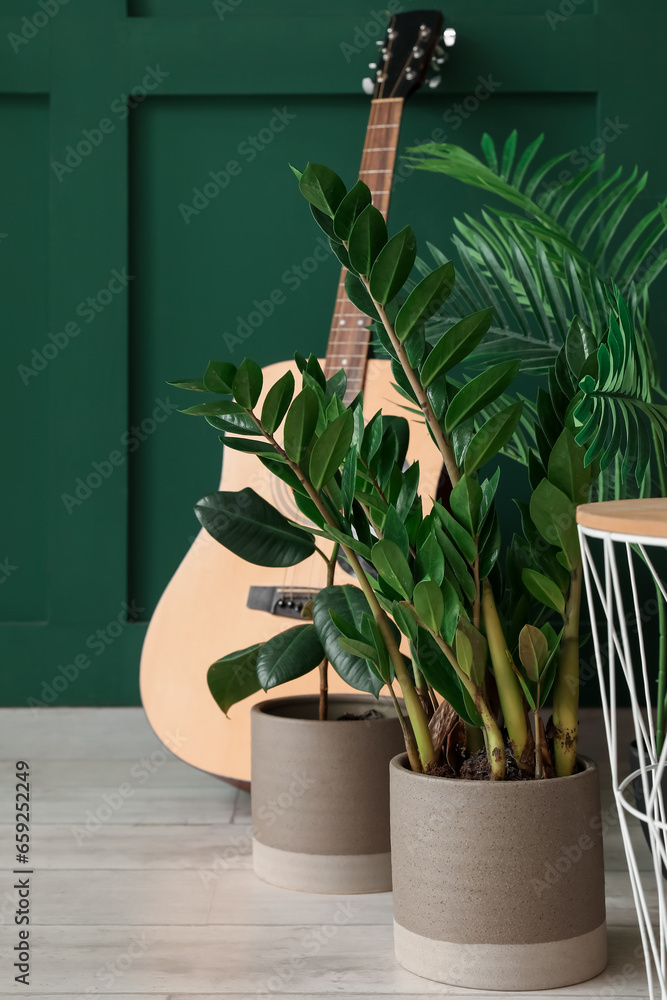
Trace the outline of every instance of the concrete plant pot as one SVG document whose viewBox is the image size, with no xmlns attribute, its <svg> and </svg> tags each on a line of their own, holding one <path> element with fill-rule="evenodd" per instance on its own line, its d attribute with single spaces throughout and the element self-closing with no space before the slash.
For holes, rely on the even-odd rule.
<svg viewBox="0 0 667 1000">
<path fill-rule="evenodd" d="M 401 965 L 420 976 L 446 984 L 479 989 L 516 991 L 554 989 L 588 980 L 604 971 L 607 961 L 603 857 L 598 770 L 593 762 L 582 757 L 583 770 L 572 777 L 522 782 L 471 781 L 430 776 L 410 771 L 406 753 L 391 761 L 391 833 L 396 957 Z"/>
<path fill-rule="evenodd" d="M 311 892 L 351 894 L 391 890 L 389 811 L 389 762 L 404 746 L 401 727 L 390 698 L 330 694 L 328 721 L 318 721 L 318 696 L 273 698 L 254 705 L 251 714 L 251 789 L 254 871 L 261 880 L 286 888 Z M 372 708 L 382 713 L 382 719 L 339 721 L 340 716 L 349 712 L 360 714 Z"/>
</svg>

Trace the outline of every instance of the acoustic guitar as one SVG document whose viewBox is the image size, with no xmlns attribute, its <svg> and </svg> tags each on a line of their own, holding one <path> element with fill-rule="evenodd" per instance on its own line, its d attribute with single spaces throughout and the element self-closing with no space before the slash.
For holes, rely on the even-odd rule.
<svg viewBox="0 0 667 1000">
<path fill-rule="evenodd" d="M 288 569 L 265 568 L 245 563 L 201 530 L 158 603 L 145 637 L 140 668 L 141 696 L 149 723 L 165 745 L 177 743 L 176 754 L 187 763 L 244 787 L 250 776 L 250 706 L 267 695 L 261 692 L 233 706 L 226 718 L 207 689 L 207 669 L 215 660 L 238 649 L 263 641 L 294 624 L 304 604 L 326 584 L 326 567 L 319 555 Z M 379 50 L 375 79 L 364 80 L 364 91 L 373 94 L 359 177 L 369 186 L 374 206 L 387 215 L 404 100 L 424 82 L 428 64 L 445 62 L 441 14 L 433 10 L 394 15 Z M 369 358 L 368 319 L 351 304 L 344 292 L 344 268 L 339 283 L 324 365 L 327 378 L 342 367 L 347 375 L 347 401 L 364 389 L 363 412 L 368 418 L 381 408 L 385 414 L 406 416 L 393 386 L 389 361 Z M 286 485 L 272 475 L 251 455 L 229 450 L 225 453 L 219 490 L 236 491 L 249 486 L 293 520 L 303 520 Z M 423 496 L 434 496 L 442 468 L 423 423 L 416 418 L 411 423 L 409 462 L 419 460 Z M 280 694 L 285 696 L 317 692 L 319 679 L 316 671 L 280 687 Z M 279 362 L 264 368 L 264 385 L 268 388 L 290 368 L 298 374 L 292 362 Z M 350 692 L 349 688 L 332 669 L 328 686 L 331 693 Z M 338 567 L 335 583 L 351 582 L 348 574 Z"/>
</svg>

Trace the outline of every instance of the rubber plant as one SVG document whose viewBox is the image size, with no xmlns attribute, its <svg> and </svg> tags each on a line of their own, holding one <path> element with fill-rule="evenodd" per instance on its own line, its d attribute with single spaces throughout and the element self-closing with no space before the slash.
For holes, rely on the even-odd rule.
<svg viewBox="0 0 667 1000">
<path fill-rule="evenodd" d="M 521 506 L 524 534 L 509 543 L 506 571 L 500 570 L 501 528 L 494 504 L 500 473 L 484 478 L 481 470 L 502 451 L 520 448 L 525 401 L 510 394 L 521 364 L 519 356 L 492 363 L 470 379 L 452 374 L 482 345 L 493 321 L 492 307 L 465 314 L 429 343 L 425 325 L 442 310 L 456 285 L 453 263 L 445 260 L 405 292 L 416 258 L 416 239 L 409 226 L 390 237 L 367 187 L 359 181 L 348 192 L 339 176 L 324 166 L 309 163 L 298 182 L 315 219 L 348 269 L 346 294 L 368 317 L 391 359 L 397 389 L 427 426 L 452 487 L 445 501 L 419 495 L 419 464 L 405 465 L 409 421 L 377 414 L 364 421 L 361 394 L 347 403 L 345 372 L 326 378 L 315 358 L 295 357 L 301 386 L 289 372 L 265 392 L 260 366 L 246 358 L 238 368 L 226 362 L 210 362 L 202 379 L 173 384 L 218 395 L 184 412 L 204 417 L 223 434 L 224 446 L 250 452 L 289 487 L 306 525 L 287 518 L 251 489 L 210 495 L 197 503 L 196 514 L 211 536 L 240 556 L 259 565 L 288 566 L 319 552 L 328 565 L 330 585 L 318 593 L 305 621 L 268 641 L 222 657 L 209 671 L 210 690 L 223 709 L 260 688 L 268 689 L 310 671 L 326 658 L 350 685 L 377 694 L 386 685 L 399 711 L 412 770 L 464 776 L 480 765 L 492 780 L 571 774 L 576 765 L 579 616 L 581 565 L 574 511 L 600 467 L 622 452 L 624 467 L 641 479 L 645 471 L 645 448 L 633 448 L 637 428 L 653 420 L 660 445 L 667 422 L 666 409 L 646 398 L 645 359 L 622 296 L 613 284 L 606 288 L 609 324 L 598 344 L 579 318 L 572 316 L 564 351 L 549 383 L 558 389 L 557 407 L 547 428 L 550 454 L 536 453 L 531 463 L 532 494 Z M 335 559 L 344 559 L 357 585 L 331 585 Z M 539 713 L 554 688 L 554 732 L 545 732 Z M 499 613 L 498 594 L 511 594 L 510 614 Z M 402 697 L 407 720 L 397 704 Z"/>
</svg>

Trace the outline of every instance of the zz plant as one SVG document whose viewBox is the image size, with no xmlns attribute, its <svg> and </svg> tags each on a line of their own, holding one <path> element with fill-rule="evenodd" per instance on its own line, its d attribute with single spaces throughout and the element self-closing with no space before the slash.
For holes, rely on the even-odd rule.
<svg viewBox="0 0 667 1000">
<path fill-rule="evenodd" d="M 216 394 L 216 398 L 183 411 L 204 418 L 223 434 L 224 446 L 255 454 L 264 467 L 290 487 L 301 518 L 288 519 L 252 489 L 207 495 L 195 507 L 201 524 L 219 542 L 248 561 L 265 566 L 292 566 L 316 553 L 327 563 L 328 584 L 304 612 L 305 621 L 265 642 L 226 655 L 209 669 L 209 686 L 222 710 L 262 688 L 267 690 L 328 662 L 348 684 L 377 696 L 386 685 L 402 720 L 412 770 L 458 774 L 462 756 L 485 761 L 490 779 L 570 775 L 576 767 L 579 627 L 582 570 L 574 505 L 588 499 L 593 479 L 626 442 L 623 468 L 643 476 L 644 450 L 630 448 L 628 424 L 621 419 L 603 436 L 598 432 L 602 413 L 618 386 L 638 421 L 651 421 L 662 444 L 667 412 L 645 396 L 645 361 L 622 296 L 613 284 L 605 289 L 610 324 L 599 341 L 579 317 L 572 316 L 565 347 L 549 370 L 549 407 L 538 399 L 540 430 L 549 446 L 530 449 L 532 496 L 520 506 L 524 533 L 508 545 L 506 570 L 500 570 L 501 530 L 495 507 L 500 472 L 488 478 L 481 471 L 500 452 L 526 447 L 522 429 L 527 401 L 510 394 L 520 367 L 520 357 L 499 359 L 471 378 L 457 379 L 452 372 L 482 346 L 494 318 L 490 306 L 468 313 L 427 341 L 424 330 L 441 313 L 456 284 L 453 263 L 444 260 L 405 293 L 418 248 L 409 226 L 391 237 L 363 182 L 347 191 L 340 177 L 324 166 L 310 163 L 297 179 L 316 221 L 347 268 L 346 295 L 367 315 L 390 358 L 396 387 L 425 422 L 452 485 L 446 501 L 420 496 L 419 463 L 406 464 L 409 421 L 377 413 L 365 421 L 362 394 L 348 401 L 343 370 L 327 379 L 316 358 L 296 356 L 300 387 L 289 371 L 264 393 L 262 369 L 254 362 L 210 362 L 203 377 L 172 384 Z M 337 559 L 354 574 L 357 586 L 332 584 Z M 553 732 L 546 735 L 539 713 L 553 690 Z M 321 715 L 326 703 L 326 666 L 321 666 Z M 397 705 L 401 696 L 408 719 Z"/>
</svg>

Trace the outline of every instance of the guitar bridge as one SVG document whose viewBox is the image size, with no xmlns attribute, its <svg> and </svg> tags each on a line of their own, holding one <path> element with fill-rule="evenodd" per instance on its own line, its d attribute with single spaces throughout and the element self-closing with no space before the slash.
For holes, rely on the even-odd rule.
<svg viewBox="0 0 667 1000">
<path fill-rule="evenodd" d="M 304 608 L 312 601 L 319 590 L 312 588 L 302 588 L 294 589 L 278 587 L 250 586 L 247 602 L 247 607 L 256 610 L 261 610 L 279 616 L 293 618 L 311 617 L 311 615 L 303 615 Z"/>
</svg>

